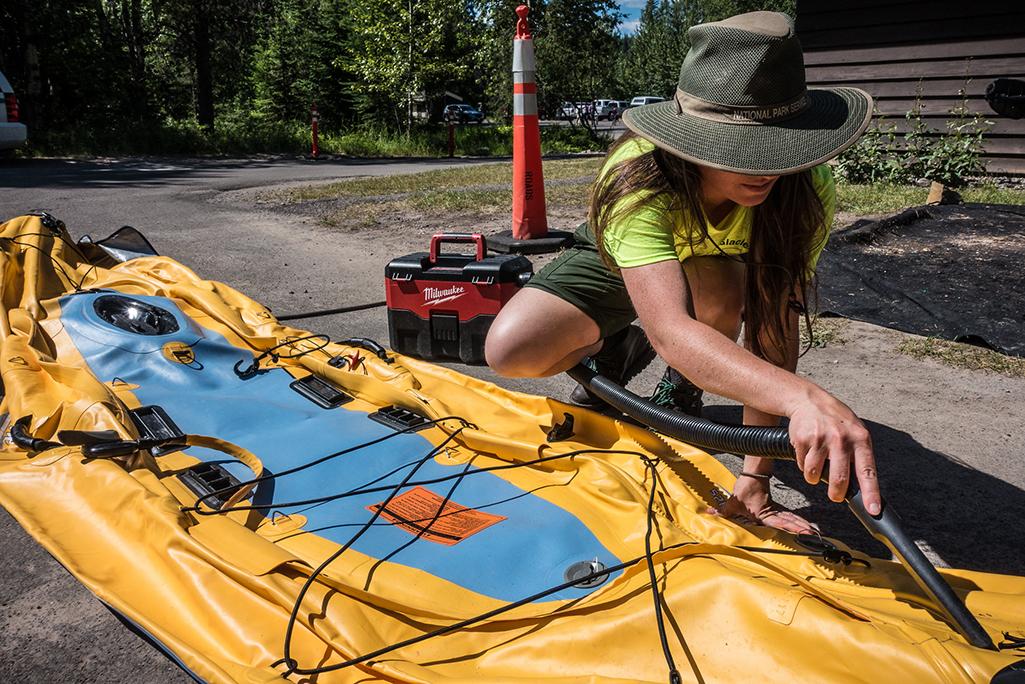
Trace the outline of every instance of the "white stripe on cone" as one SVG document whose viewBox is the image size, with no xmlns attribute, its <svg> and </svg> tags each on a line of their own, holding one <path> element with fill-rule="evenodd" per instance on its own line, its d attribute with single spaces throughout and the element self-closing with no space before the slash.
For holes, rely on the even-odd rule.
<svg viewBox="0 0 1025 684">
<path fill-rule="evenodd" d="M 512 72 L 532 72 L 536 71 L 536 67 L 534 53 L 532 44 L 532 40 L 514 39 L 514 44 Z"/>
<path fill-rule="evenodd" d="M 513 94 L 513 116 L 533 115 L 537 115 L 537 103 L 536 94 Z"/>
</svg>

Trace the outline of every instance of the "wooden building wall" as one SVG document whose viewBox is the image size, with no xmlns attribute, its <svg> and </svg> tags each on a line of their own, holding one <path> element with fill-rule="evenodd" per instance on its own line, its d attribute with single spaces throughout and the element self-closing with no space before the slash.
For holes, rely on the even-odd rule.
<svg viewBox="0 0 1025 684">
<path fill-rule="evenodd" d="M 987 85 L 997 78 L 1025 79 L 1025 0 L 797 0 L 797 31 L 804 49 L 807 78 L 810 86 L 852 86 L 864 89 L 875 97 L 878 111 L 902 133 L 907 127 L 904 116 L 913 106 L 920 93 L 922 117 L 933 130 L 943 131 L 951 109 L 960 104 L 960 90 L 966 91 L 970 111 L 982 113 L 993 125 L 985 137 L 985 162 L 990 173 L 1025 174 L 1025 118 L 1015 120 L 995 113 L 984 98 Z"/>
</svg>

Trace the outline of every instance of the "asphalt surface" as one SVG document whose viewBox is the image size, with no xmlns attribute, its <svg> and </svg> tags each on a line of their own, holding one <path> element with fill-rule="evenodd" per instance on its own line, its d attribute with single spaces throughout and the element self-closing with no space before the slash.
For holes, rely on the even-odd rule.
<svg viewBox="0 0 1025 684">
<path fill-rule="evenodd" d="M 0 164 L 0 220 L 43 209 L 64 220 L 75 238 L 87 233 L 98 239 L 127 223 L 140 229 L 161 253 L 174 257 L 207 278 L 226 282 L 282 314 L 382 300 L 384 266 L 394 257 L 427 248 L 408 236 L 402 223 L 368 234 L 335 231 L 299 214 L 278 212 L 239 201 L 235 190 L 281 184 L 318 182 L 352 176 L 416 172 L 479 160 L 392 161 L 264 159 L 216 160 L 19 161 Z M 1025 381 L 946 368 L 894 354 L 897 333 L 873 326 L 850 324 L 848 345 L 814 349 L 802 361 L 802 371 L 837 393 L 867 421 L 874 437 L 886 494 L 899 503 L 907 525 L 937 563 L 1025 575 L 1025 553 L 1019 521 L 1025 506 L 1025 410 L 1021 405 Z M 185 682 L 189 678 L 126 628 L 43 551 L 4 511 L 0 515 L 0 639 L 0 682 Z M 884 552 L 861 532 L 842 507 L 826 502 L 820 489 L 804 486 L 794 471 L 780 468 L 776 497 L 822 524 L 826 531 L 877 555 Z M 357 335 L 388 341 L 387 325 L 381 310 L 373 310 L 297 323 L 337 339 Z M 572 385 L 565 377 L 514 381 L 497 379 L 486 368 L 459 369 L 521 391 L 565 397 Z M 738 409 L 713 399 L 708 414 L 714 419 L 737 419 Z M 652 386 L 662 368 L 654 364 L 638 381 Z M 723 461 L 736 472 L 740 460 L 726 456 Z"/>
</svg>

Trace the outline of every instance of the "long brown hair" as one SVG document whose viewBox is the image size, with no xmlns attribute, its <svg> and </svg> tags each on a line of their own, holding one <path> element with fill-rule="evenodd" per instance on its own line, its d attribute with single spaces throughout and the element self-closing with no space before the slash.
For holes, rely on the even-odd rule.
<svg viewBox="0 0 1025 684">
<path fill-rule="evenodd" d="M 824 209 L 813 184 L 811 170 L 779 177 L 765 202 L 755 207 L 748 254 L 743 258 L 725 254 L 709 235 L 702 200 L 700 171 L 697 165 L 656 147 L 651 151 L 625 160 L 604 169 L 596 180 L 592 193 L 588 219 L 602 260 L 612 269 L 616 268 L 604 245 L 603 235 L 609 224 L 638 210 L 641 205 L 654 201 L 664 202 L 670 211 L 681 211 L 684 216 L 682 237 L 693 247 L 707 241 L 727 257 L 745 262 L 747 272 L 744 314 L 746 336 L 753 352 L 766 358 L 763 337 L 774 349 L 783 350 L 789 329 L 789 316 L 780 308 L 784 303 L 803 315 L 810 334 L 811 326 L 806 302 L 816 293 L 807 271 L 810 256 L 823 228 Z M 623 146 L 640 138 L 628 130 L 609 151 L 610 157 Z"/>
</svg>

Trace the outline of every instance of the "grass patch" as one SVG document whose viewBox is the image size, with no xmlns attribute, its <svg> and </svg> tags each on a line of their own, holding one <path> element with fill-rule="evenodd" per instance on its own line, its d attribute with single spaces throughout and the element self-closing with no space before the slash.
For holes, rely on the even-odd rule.
<svg viewBox="0 0 1025 684">
<path fill-rule="evenodd" d="M 962 190 L 961 194 L 964 202 L 975 203 L 1018 205 L 1025 205 L 1025 190 L 1018 189 L 1002 188 L 992 184 L 988 184 Z"/>
<path fill-rule="evenodd" d="M 885 214 L 897 212 L 910 207 L 924 204 L 928 195 L 928 189 L 911 186 L 880 184 L 868 185 L 853 185 L 837 182 L 837 210 L 851 213 L 856 215 Z"/>
<path fill-rule="evenodd" d="M 23 152 L 24 156 L 184 155 L 281 154 L 301 154 L 309 150 L 309 127 L 298 124 L 272 123 L 255 116 L 235 114 L 221 117 L 215 130 L 207 130 L 193 120 L 171 120 L 144 122 L 129 126 L 113 126 L 106 128 L 73 127 L 57 130 L 30 130 L 28 146 Z"/>
<path fill-rule="evenodd" d="M 512 202 L 512 162 L 503 162 L 437 170 L 414 174 L 351 179 L 323 185 L 298 187 L 261 194 L 263 200 L 293 204 L 329 200 L 341 200 L 345 209 L 332 210 L 320 221 L 332 227 L 359 227 L 376 224 L 385 215 L 395 215 L 402 212 L 416 212 L 426 217 L 438 214 L 476 212 L 483 214 L 508 210 Z M 590 199 L 591 185 L 601 163 L 599 158 L 551 160 L 544 165 L 546 203 L 550 210 L 560 207 L 584 208 Z"/>
<path fill-rule="evenodd" d="M 506 187 L 484 188 L 471 187 L 441 191 L 429 190 L 408 196 L 408 202 L 411 207 L 426 213 L 439 210 L 456 212 L 478 210 L 482 212 L 511 208 L 512 198 L 511 188 L 506 183 Z M 590 200 L 590 178 L 582 178 L 575 181 L 546 186 L 545 191 L 546 203 L 547 207 L 564 206 L 574 206 L 583 207 Z"/>
<path fill-rule="evenodd" d="M 902 341 L 898 348 L 899 352 L 917 359 L 932 359 L 950 367 L 971 370 L 979 370 L 1016 378 L 1025 378 L 1025 359 L 1005 355 L 985 348 L 929 337 L 931 338 L 909 338 Z"/>
<path fill-rule="evenodd" d="M 848 341 L 845 334 L 849 324 L 849 320 L 841 318 L 813 316 L 811 320 L 811 325 L 813 336 L 809 334 L 807 327 L 802 325 L 800 331 L 800 343 L 802 350 L 810 345 L 814 348 L 822 348 L 832 345 L 843 345 Z"/>
<path fill-rule="evenodd" d="M 511 189 L 512 177 L 512 162 L 491 163 L 411 174 L 353 179 L 322 185 L 294 188 L 277 195 L 277 199 L 296 202 L 312 200 L 378 197 L 402 194 L 454 191 L 458 192 L 476 190 L 484 186 Z M 596 157 L 576 160 L 553 160 L 544 163 L 544 181 L 575 181 L 589 185 L 597 171 L 601 160 Z"/>
<path fill-rule="evenodd" d="M 925 204 L 928 196 L 928 188 L 914 186 L 882 184 L 866 185 L 854 185 L 837 182 L 837 210 L 851 213 L 856 215 L 887 214 L 898 212 L 908 208 Z M 987 184 L 961 190 L 962 200 L 967 203 L 979 203 L 1025 205 L 1025 191 L 1019 189 L 1001 188 L 993 184 Z"/>
<path fill-rule="evenodd" d="M 464 190 L 434 191 L 428 191 L 411 196 L 408 200 L 411 207 L 426 213 L 436 211 L 458 212 L 476 210 L 483 212 L 511 206 L 512 198 L 511 189 L 482 189 L 468 188 Z"/>
<path fill-rule="evenodd" d="M 346 214 L 376 216 L 383 210 L 372 207 L 386 202 L 391 210 L 413 211 L 426 215 L 448 212 L 490 212 L 508 210 L 511 204 L 512 164 L 506 161 L 435 170 L 413 174 L 349 179 L 327 184 L 297 187 L 264 193 L 263 199 L 292 204 L 322 200 L 344 200 Z M 544 163 L 546 201 L 550 210 L 561 208 L 584 210 L 588 206 L 592 182 L 604 160 L 599 156 L 577 159 L 549 160 Z M 889 214 L 924 203 L 928 190 L 914 186 L 872 185 L 852 185 L 838 183 L 838 209 L 858 215 Z M 1025 204 L 1025 191 L 990 186 L 964 190 L 965 201 L 1005 204 Z M 842 343 L 833 333 L 843 325 L 824 319 L 820 323 L 823 344 Z M 325 221 L 329 224 L 352 223 L 342 218 Z"/>
<path fill-rule="evenodd" d="M 20 156 L 192 155 L 307 154 L 311 151 L 311 131 L 308 123 L 271 121 L 251 112 L 225 112 L 218 115 L 214 130 L 205 129 L 194 120 L 173 120 L 151 121 L 94 128 L 85 126 L 56 130 L 31 130 L 28 146 L 18 152 Z M 448 131 L 446 125 L 419 125 L 407 133 L 392 131 L 380 126 L 361 126 L 343 129 L 324 128 L 320 131 L 319 146 L 322 153 L 374 158 L 405 157 L 438 158 L 448 155 Z M 510 156 L 512 152 L 512 127 L 507 125 L 457 126 L 454 132 L 455 154 L 461 156 Z M 612 141 L 604 133 L 594 138 L 582 127 L 546 126 L 541 128 L 541 146 L 544 153 L 571 153 L 587 151 L 604 151 Z"/>
</svg>

